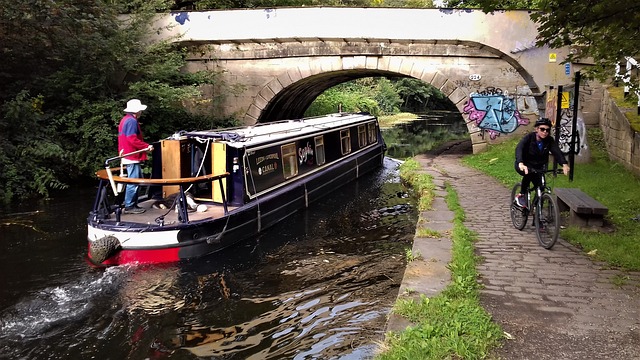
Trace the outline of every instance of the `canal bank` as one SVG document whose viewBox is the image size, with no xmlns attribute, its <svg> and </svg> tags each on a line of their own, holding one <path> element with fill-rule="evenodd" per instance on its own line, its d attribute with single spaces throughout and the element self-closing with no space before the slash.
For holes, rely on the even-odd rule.
<svg viewBox="0 0 640 360">
<path fill-rule="evenodd" d="M 435 196 L 430 210 L 420 212 L 416 228 L 416 232 L 411 251 L 412 258 L 408 262 L 399 290 L 398 299 L 412 299 L 417 302 L 422 295 L 432 297 L 438 294 L 448 285 L 451 278 L 451 272 L 448 267 L 451 260 L 452 241 L 451 234 L 453 227 L 454 213 L 449 208 L 445 200 L 447 194 L 445 179 L 440 173 L 427 170 L 431 167 L 429 159 L 425 156 L 414 157 L 423 169 L 433 177 L 434 191 Z M 407 319 L 392 312 L 387 325 L 387 331 L 399 332 L 412 325 Z M 421 233 L 429 233 L 437 232 L 440 236 L 421 236 Z"/>
<path fill-rule="evenodd" d="M 640 273 L 621 272 L 594 261 L 578 249 L 561 239 L 551 251 L 539 247 L 533 229 L 528 227 L 523 231 L 514 230 L 509 218 L 508 209 L 509 189 L 486 175 L 460 164 L 461 153 L 442 152 L 438 155 L 420 155 L 415 157 L 425 172 L 433 176 L 438 200 L 443 197 L 442 184 L 448 182 L 455 190 L 466 215 L 464 226 L 478 234 L 475 253 L 482 258 L 477 267 L 481 284 L 480 299 L 482 305 L 506 333 L 503 346 L 492 353 L 491 358 L 521 359 L 640 359 Z M 413 251 L 420 251 L 423 257 L 408 264 L 398 297 L 417 296 L 422 292 L 429 297 L 445 288 L 451 281 L 450 274 L 446 272 L 448 260 L 446 246 L 451 243 L 449 238 L 441 238 L 437 241 L 415 237 Z M 445 226 L 448 209 L 435 200 L 432 213 L 423 213 L 417 226 Z M 387 331 L 400 331 L 412 324 L 392 314 L 387 325 Z M 423 216 L 440 216 L 443 222 L 424 223 Z M 625 283 L 615 282 L 616 278 L 625 278 Z"/>
</svg>

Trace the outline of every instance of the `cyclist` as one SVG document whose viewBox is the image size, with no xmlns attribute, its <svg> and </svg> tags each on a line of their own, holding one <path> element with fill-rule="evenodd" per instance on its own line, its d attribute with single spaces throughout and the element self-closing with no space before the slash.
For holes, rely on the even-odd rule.
<svg viewBox="0 0 640 360">
<path fill-rule="evenodd" d="M 568 175 L 569 171 L 569 166 L 557 143 L 550 134 L 551 128 L 551 121 L 547 118 L 539 118 L 535 123 L 535 131 L 525 135 L 518 144 L 515 151 L 515 169 L 522 177 L 520 193 L 516 195 L 516 204 L 521 207 L 527 207 L 527 198 L 524 194 L 528 191 L 531 181 L 536 186 L 541 185 L 541 174 L 533 173 L 529 174 L 529 168 L 537 170 L 545 170 L 549 161 L 549 153 L 553 154 L 554 158 L 557 163 L 561 164 L 564 175 Z"/>
</svg>

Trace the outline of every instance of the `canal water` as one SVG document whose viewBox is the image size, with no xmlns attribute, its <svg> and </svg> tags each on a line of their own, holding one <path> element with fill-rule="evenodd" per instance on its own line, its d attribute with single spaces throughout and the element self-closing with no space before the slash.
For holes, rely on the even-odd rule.
<svg viewBox="0 0 640 360">
<path fill-rule="evenodd" d="M 411 245 L 417 219 L 414 199 L 398 178 L 398 160 L 411 155 L 405 141 L 412 138 L 419 142 L 413 151 L 428 151 L 420 137 L 437 133 L 449 122 L 449 132 L 457 126 L 459 114 L 448 120 L 444 117 L 427 118 L 386 130 L 384 135 L 390 151 L 381 169 L 345 186 L 255 238 L 216 254 L 188 262 L 158 266 L 122 266 L 97 269 L 86 263 L 86 218 L 93 196 L 92 189 L 70 193 L 48 200 L 3 210 L 0 217 L 0 359 L 313 359 L 364 359 L 372 357 L 383 338 L 386 318 L 395 300 L 406 264 L 406 251 Z M 405 131 L 418 131 L 420 136 Z"/>
</svg>

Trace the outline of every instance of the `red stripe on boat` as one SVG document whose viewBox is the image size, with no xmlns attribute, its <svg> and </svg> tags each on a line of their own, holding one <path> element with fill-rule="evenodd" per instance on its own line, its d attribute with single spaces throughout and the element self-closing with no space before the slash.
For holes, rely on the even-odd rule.
<svg viewBox="0 0 640 360">
<path fill-rule="evenodd" d="M 118 265 L 134 263 L 145 264 L 152 264 L 161 263 L 176 262 L 180 260 L 178 253 L 180 248 L 166 248 L 164 249 L 160 249 L 144 250 L 140 249 L 134 250 L 125 250 L 127 249 L 120 250 L 113 256 L 102 262 L 102 265 Z"/>
</svg>

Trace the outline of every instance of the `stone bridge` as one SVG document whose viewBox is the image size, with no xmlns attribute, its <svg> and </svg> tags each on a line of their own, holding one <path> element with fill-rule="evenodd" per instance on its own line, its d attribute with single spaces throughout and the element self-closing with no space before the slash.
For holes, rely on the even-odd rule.
<svg viewBox="0 0 640 360">
<path fill-rule="evenodd" d="M 225 115 L 234 115 L 249 124 L 302 117 L 304 112 L 319 94 L 340 83 L 363 77 L 409 77 L 419 79 L 439 89 L 456 105 L 465 118 L 476 152 L 501 133 L 508 134 L 532 120 L 545 109 L 545 89 L 550 86 L 571 84 L 577 64 L 561 64 L 569 53 L 569 48 L 555 49 L 535 47 L 536 27 L 528 11 L 504 11 L 486 14 L 478 10 L 380 8 L 279 8 L 268 9 L 195 12 L 177 12 L 163 16 L 156 25 L 171 27 L 158 36 L 188 45 L 192 49 L 187 68 L 191 71 L 204 69 L 222 72 L 226 89 L 232 89 L 217 109 Z M 209 89 L 209 96 L 222 89 Z"/>
</svg>

